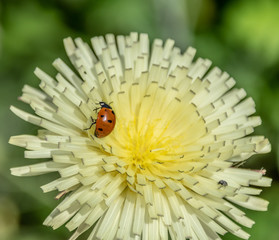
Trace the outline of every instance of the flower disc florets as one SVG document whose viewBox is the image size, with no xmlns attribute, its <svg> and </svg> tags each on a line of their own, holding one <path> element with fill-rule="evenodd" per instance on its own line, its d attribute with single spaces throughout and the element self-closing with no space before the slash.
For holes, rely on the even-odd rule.
<svg viewBox="0 0 279 240">
<path fill-rule="evenodd" d="M 250 227 L 255 223 L 233 204 L 256 210 L 266 210 L 268 202 L 254 196 L 260 194 L 261 190 L 252 186 L 270 186 L 271 179 L 263 176 L 265 172 L 261 171 L 237 168 L 253 154 L 270 152 L 270 144 L 263 136 L 249 136 L 255 127 L 261 124 L 260 118 L 252 115 L 256 110 L 252 98 L 246 98 L 245 90 L 233 88 L 235 81 L 226 73 L 215 67 L 208 71 L 211 64 L 210 60 L 199 58 L 193 62 L 195 51 L 191 46 L 183 53 L 175 47 L 173 40 L 168 40 L 164 43 L 159 39 L 154 40 L 150 55 L 148 35 L 132 33 L 128 36 L 114 36 L 110 34 L 92 39 L 93 50 L 80 39 L 73 40 L 67 37 L 64 42 L 66 51 L 77 72 L 72 71 L 62 60 L 58 59 L 53 64 L 58 73 L 54 79 L 39 69 L 35 69 L 35 74 L 41 81 L 41 91 L 29 86 L 24 87 L 21 99 L 32 107 L 37 115 L 32 115 L 14 107 L 10 110 L 23 119 L 41 127 L 37 136 L 23 135 L 11 137 L 10 143 L 26 148 L 25 158 L 51 158 L 46 162 L 12 169 L 12 174 L 19 176 L 29 176 L 58 171 L 61 177 L 41 187 L 44 192 L 55 190 L 60 191 L 59 198 L 63 195 L 67 195 L 43 223 L 56 229 L 65 223 L 69 231 L 76 230 L 71 239 L 75 239 L 81 234 L 95 224 L 89 239 L 168 239 L 168 232 L 172 239 L 220 239 L 219 236 L 229 232 L 246 240 L 250 236 L 235 223 Z M 105 102 L 114 110 L 116 120 L 115 126 L 110 134 L 102 138 L 97 137 L 95 123 L 100 102 Z"/>
</svg>

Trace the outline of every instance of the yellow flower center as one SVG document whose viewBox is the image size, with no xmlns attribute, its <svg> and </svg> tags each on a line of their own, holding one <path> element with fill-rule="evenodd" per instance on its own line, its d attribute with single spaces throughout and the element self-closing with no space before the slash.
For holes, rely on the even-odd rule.
<svg viewBox="0 0 279 240">
<path fill-rule="evenodd" d="M 149 114 L 145 114 L 146 122 L 142 124 L 135 120 L 128 121 L 124 118 L 118 118 L 117 121 L 116 131 L 121 134 L 126 141 L 123 141 L 122 149 L 126 152 L 125 157 L 122 158 L 125 162 L 133 168 L 135 172 L 140 172 L 149 175 L 149 174 L 159 176 L 167 175 L 165 173 L 184 169 L 177 169 L 180 163 L 195 160 L 187 157 L 188 153 L 192 154 L 192 150 L 187 149 L 189 145 L 192 145 L 199 137 L 205 133 L 205 128 L 204 123 L 197 114 L 192 113 L 195 117 L 189 117 L 188 115 L 190 110 L 180 104 L 173 102 L 173 108 L 177 110 L 170 117 L 166 111 L 165 115 L 165 119 L 156 117 L 152 118 L 148 118 Z M 126 126 L 126 128 L 122 128 L 121 126 Z M 193 112 L 194 108 L 190 107 Z M 196 155 L 201 155 L 200 153 Z"/>
<path fill-rule="evenodd" d="M 93 137 L 93 142 L 101 145 L 101 149 L 107 154 L 117 157 L 122 161 L 126 163 L 126 170 L 133 175 L 139 173 L 149 176 L 164 177 L 169 177 L 177 171 L 188 172 L 192 167 L 191 162 L 199 160 L 202 155 L 201 148 L 204 143 L 198 143 L 206 133 L 206 127 L 205 120 L 199 112 L 199 109 L 195 103 L 197 99 L 194 90 L 190 89 L 190 85 L 191 79 L 175 82 L 169 79 L 165 76 L 159 81 L 152 80 L 150 84 L 144 84 L 144 78 L 139 79 L 140 84 L 134 84 L 132 80 L 121 83 L 121 90 L 112 92 L 109 99 L 94 99 L 93 102 L 104 101 L 110 104 L 116 116 L 116 124 L 114 130 L 107 136 L 100 139 Z M 94 135 L 95 126 L 88 131 L 91 136 Z M 91 117 L 96 118 L 97 113 L 93 112 Z M 180 86 L 178 89 L 176 85 Z"/>
</svg>

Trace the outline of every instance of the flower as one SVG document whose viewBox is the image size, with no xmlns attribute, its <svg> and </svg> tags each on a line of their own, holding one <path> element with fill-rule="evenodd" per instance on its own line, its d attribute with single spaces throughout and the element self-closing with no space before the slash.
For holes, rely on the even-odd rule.
<svg viewBox="0 0 279 240">
<path fill-rule="evenodd" d="M 179 48 L 174 47 L 174 41 L 169 39 L 164 43 L 159 39 L 154 40 L 150 55 L 148 35 L 132 33 L 128 36 L 117 36 L 115 41 L 113 34 L 92 38 L 93 52 L 90 47 L 79 38 L 74 41 L 70 38 L 64 40 L 66 52 L 78 73 L 73 72 L 60 58 L 52 63 L 58 72 L 55 79 L 37 68 L 34 73 L 41 81 L 40 90 L 25 85 L 20 99 L 31 106 L 36 115 L 30 114 L 12 106 L 11 110 L 22 119 L 40 127 L 37 136 L 25 135 L 11 137 L 10 143 L 26 148 L 25 158 L 50 158 L 51 160 L 23 167 L 11 168 L 12 174 L 18 176 L 32 176 L 56 171 L 60 174 L 59 178 L 41 187 L 44 192 L 58 190 L 57 200 L 66 196 L 43 223 L 55 229 L 66 223 L 66 227 L 71 231 L 77 229 L 70 239 L 76 239 L 80 234 L 93 227 L 89 239 L 168 239 L 168 232 L 172 239 L 220 239 L 219 236 L 229 232 L 246 240 L 250 237 L 238 224 L 249 227 L 255 223 L 234 205 L 265 212 L 268 202 L 255 196 L 260 194 L 261 190 L 252 186 L 270 186 L 272 180 L 264 176 L 264 170 L 255 170 L 239 168 L 251 155 L 270 152 L 270 143 L 262 136 L 250 136 L 256 126 L 261 124 L 260 118 L 252 115 L 255 111 L 255 104 L 251 98 L 246 98 L 245 90 L 233 88 L 235 81 L 226 73 L 215 67 L 209 71 L 211 60 L 199 58 L 194 62 L 195 49 L 190 47 L 182 54 Z M 97 117 L 99 102 L 105 102 L 111 106 L 116 115 L 116 126 L 108 136 L 101 138 L 94 136 L 95 126 L 92 122 Z"/>
</svg>

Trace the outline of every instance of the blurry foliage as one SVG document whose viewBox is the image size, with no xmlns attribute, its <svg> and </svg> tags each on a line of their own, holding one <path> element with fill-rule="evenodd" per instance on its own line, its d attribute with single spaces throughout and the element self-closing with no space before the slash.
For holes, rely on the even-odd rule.
<svg viewBox="0 0 279 240">
<path fill-rule="evenodd" d="M 260 59 L 262 66 L 271 65 L 277 62 L 278 64 L 279 56 L 279 30 L 278 26 L 279 14 L 278 16 L 279 8 L 279 1 L 275 0 L 255 0 L 253 1 L 235 1 L 224 13 L 224 19 L 225 37 L 234 44 L 239 44 L 239 46 L 247 49 L 252 56 Z"/>
<path fill-rule="evenodd" d="M 55 9 L 49 8 L 45 8 L 35 1 L 20 1 L 15 4 L 4 4 L 3 15 L 2 14 L 3 33 L 2 44 L 3 48 L 1 65 L 2 73 L 6 73 L 10 74 L 24 82 L 30 83 L 31 79 L 35 79 L 32 74 L 35 67 L 39 65 L 44 65 L 51 70 L 49 62 L 56 56 L 62 55 L 63 51 L 61 39 L 72 33 L 62 21 L 59 12 Z M 47 59 L 46 63 L 43 62 Z"/>
<path fill-rule="evenodd" d="M 86 13 L 85 22 L 85 30 L 90 33 L 94 31 L 98 34 L 104 35 L 105 33 L 112 32 L 118 34 L 126 34 L 137 29 L 141 32 L 153 33 L 154 27 L 154 17 L 155 17 L 152 13 L 154 10 L 149 0 L 120 0 L 116 1 L 106 0 L 101 1 L 94 1 L 94 3 L 88 6 Z"/>
<path fill-rule="evenodd" d="M 0 196 L 0 235 L 3 239 L 7 239 L 11 238 L 11 235 L 16 231 L 19 226 L 19 220 L 18 222 L 19 216 L 19 212 L 17 207 L 13 201 L 12 199 L 5 197 Z"/>
<path fill-rule="evenodd" d="M 30 133 L 36 134 L 37 127 L 19 120 L 9 111 L 9 105 L 13 104 L 21 108 L 31 110 L 24 104 L 18 102 L 16 98 L 21 94 L 21 89 L 25 83 L 37 87 L 38 81 L 32 71 L 38 66 L 54 76 L 55 72 L 50 63 L 56 58 L 60 57 L 67 62 L 66 55 L 63 48 L 62 39 L 67 36 L 80 37 L 89 42 L 92 36 L 109 33 L 120 34 L 126 34 L 132 31 L 149 33 L 151 40 L 156 37 L 165 39 L 169 37 L 176 40 L 176 44 L 184 50 L 190 44 L 197 49 L 197 56 L 211 59 L 213 66 L 218 66 L 237 80 L 237 87 L 243 87 L 247 92 L 248 96 L 252 96 L 257 106 L 257 114 L 262 117 L 263 125 L 256 129 L 256 134 L 263 134 L 271 141 L 273 149 L 270 154 L 254 157 L 247 163 L 246 167 L 257 168 L 266 167 L 268 171 L 267 175 L 274 178 L 273 187 L 263 190 L 263 197 L 270 201 L 270 208 L 267 213 L 247 211 L 248 215 L 256 222 L 255 227 L 246 230 L 252 235 L 251 239 L 258 240 L 268 237 L 269 240 L 277 240 L 279 232 L 277 226 L 279 219 L 278 195 L 279 137 L 279 33 L 278 22 L 279 2 L 275 0 L 234 1 L 212 0 L 53 0 L 1 0 L 0 5 L 0 79 L 1 83 L 0 94 L 0 119 L 1 123 L 0 136 L 0 205 L 7 208 L 0 208 L 0 226 L 4 226 L 5 231 L 0 227 L 0 239 L 12 240 L 65 239 L 71 234 L 63 227 L 55 231 L 41 225 L 44 219 L 52 210 L 57 203 L 54 199 L 55 193 L 43 194 L 39 187 L 57 176 L 52 174 L 33 178 L 18 178 L 10 176 L 8 168 L 37 162 L 38 160 L 23 160 L 23 149 L 8 145 L 8 140 L 11 135 Z M 237 239 L 228 234 L 223 239 Z"/>
</svg>

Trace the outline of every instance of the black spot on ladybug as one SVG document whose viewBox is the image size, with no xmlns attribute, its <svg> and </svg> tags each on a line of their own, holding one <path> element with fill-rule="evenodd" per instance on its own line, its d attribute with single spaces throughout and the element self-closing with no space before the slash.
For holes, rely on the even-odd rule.
<svg viewBox="0 0 279 240">
<path fill-rule="evenodd" d="M 112 120 L 108 120 L 109 123 L 112 123 Z"/>
<path fill-rule="evenodd" d="M 98 128 L 99 131 L 103 131 L 103 129 L 102 128 Z"/>
<path fill-rule="evenodd" d="M 113 113 L 115 115 L 114 111 L 112 111 L 112 115 Z"/>
<path fill-rule="evenodd" d="M 105 115 L 101 115 L 102 119 L 104 116 Z"/>
</svg>

